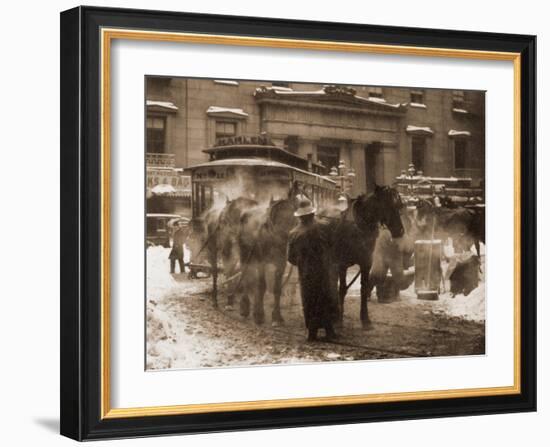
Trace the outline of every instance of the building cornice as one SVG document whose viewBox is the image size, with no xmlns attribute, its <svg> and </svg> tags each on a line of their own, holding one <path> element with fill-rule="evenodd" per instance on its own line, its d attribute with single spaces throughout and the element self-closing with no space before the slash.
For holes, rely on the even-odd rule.
<svg viewBox="0 0 550 447">
<path fill-rule="evenodd" d="M 390 104 L 383 101 L 357 96 L 354 88 L 342 86 L 325 86 L 322 90 L 312 91 L 281 91 L 273 88 L 263 87 L 256 89 L 254 96 L 258 104 L 269 104 L 293 107 L 309 108 L 351 113 L 366 114 L 372 114 L 392 116 L 400 116 L 405 112 L 407 107 L 402 104 Z"/>
</svg>

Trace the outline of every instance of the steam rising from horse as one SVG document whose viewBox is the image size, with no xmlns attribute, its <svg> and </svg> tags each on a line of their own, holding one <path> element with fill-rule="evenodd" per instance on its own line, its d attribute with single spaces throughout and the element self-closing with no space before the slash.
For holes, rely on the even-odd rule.
<svg viewBox="0 0 550 447">
<path fill-rule="evenodd" d="M 254 295 L 253 317 L 257 324 L 262 324 L 265 319 L 263 302 L 266 289 L 266 272 L 269 265 L 274 266 L 274 306 L 272 312 L 272 324 L 279 324 L 283 322 L 280 306 L 283 278 L 287 261 L 287 247 L 289 234 L 295 223 L 294 212 L 295 208 L 294 199 L 290 198 L 271 202 L 266 210 L 258 209 L 251 209 L 244 213 L 241 219 L 238 238 L 241 262 L 242 281 L 246 283 L 243 288 L 240 311 L 242 316 L 248 316 L 250 311 L 250 304 L 248 296 L 250 292 Z"/>
<path fill-rule="evenodd" d="M 441 202 L 443 206 L 437 206 L 429 200 L 423 199 L 418 202 L 418 207 L 417 225 L 423 237 L 430 238 L 433 236 L 443 240 L 450 237 L 453 241 L 455 249 L 468 250 L 474 244 L 478 257 L 480 254 L 480 242 L 485 243 L 485 210 L 484 206 L 462 207 L 457 206 L 450 201 Z"/>
<path fill-rule="evenodd" d="M 265 319 L 263 300 L 266 290 L 266 272 L 268 266 L 274 266 L 274 306 L 272 312 L 272 320 L 275 324 L 283 322 L 280 307 L 283 278 L 287 261 L 288 234 L 297 222 L 294 216 L 296 191 L 292 189 L 285 200 L 273 200 L 266 206 L 248 198 L 240 197 L 227 203 L 222 209 L 210 211 L 206 214 L 207 246 L 213 281 L 213 303 L 217 306 L 218 282 L 218 259 L 221 258 L 225 278 L 240 277 L 228 286 L 228 304 L 233 305 L 235 295 L 240 294 L 240 312 L 243 317 L 250 314 L 250 296 L 253 297 L 252 313 L 256 323 L 262 324 Z M 376 186 L 374 193 L 363 195 L 353 201 L 345 214 L 335 216 L 334 210 L 325 210 L 319 214 L 319 221 L 328 231 L 333 262 L 339 279 L 339 318 L 343 317 L 344 299 L 347 291 L 346 274 L 350 266 L 359 264 L 361 276 L 361 302 L 360 319 L 366 328 L 370 323 L 367 302 L 373 287 L 378 279 L 376 271 L 371 272 L 375 243 L 379 235 L 380 224 L 389 230 L 393 239 L 403 238 L 404 229 L 400 216 L 402 205 L 399 195 L 393 188 Z M 395 277 L 402 272 L 402 268 L 392 268 Z"/>
<path fill-rule="evenodd" d="M 205 236 L 209 262 L 212 267 L 213 288 L 212 293 L 213 304 L 217 307 L 218 289 L 218 260 L 220 259 L 228 287 L 227 305 L 233 305 L 235 296 L 240 295 L 240 314 L 245 317 L 250 314 L 250 295 L 253 299 L 253 315 L 256 323 L 262 324 L 265 319 L 263 302 L 266 289 L 266 274 L 269 266 L 274 266 L 274 307 L 272 313 L 272 321 L 276 324 L 283 322 L 280 307 L 280 299 L 282 291 L 282 280 L 286 265 L 288 235 L 296 222 L 293 214 L 295 207 L 293 196 L 295 190 L 291 190 L 288 198 L 280 200 L 271 200 L 268 205 L 262 205 L 252 199 L 241 197 L 230 201 L 220 210 L 207 212 L 205 216 Z"/>
<path fill-rule="evenodd" d="M 218 258 L 221 257 L 223 269 L 226 278 L 233 278 L 239 273 L 240 265 L 240 256 L 238 248 L 238 243 L 240 223 L 243 215 L 248 210 L 259 207 L 258 203 L 255 200 L 243 197 L 240 197 L 231 201 L 227 201 L 226 205 L 220 210 L 215 208 L 211 211 L 208 211 L 205 217 L 206 231 L 206 247 L 208 251 L 208 259 L 212 269 L 213 288 L 212 297 L 214 306 L 217 306 L 218 282 Z M 238 285 L 233 289 L 229 283 L 228 304 L 233 306 L 234 296 L 240 286 Z"/>
</svg>

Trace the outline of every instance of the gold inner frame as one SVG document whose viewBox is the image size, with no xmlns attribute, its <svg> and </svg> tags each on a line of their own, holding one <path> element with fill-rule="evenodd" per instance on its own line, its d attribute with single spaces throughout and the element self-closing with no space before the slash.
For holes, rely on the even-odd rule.
<svg viewBox="0 0 550 447">
<path fill-rule="evenodd" d="M 368 403 L 505 395 L 520 394 L 520 346 L 521 242 L 520 238 L 521 196 L 520 158 L 521 142 L 521 98 L 520 85 L 521 57 L 519 53 L 386 45 L 323 41 L 198 34 L 103 28 L 101 32 L 101 164 L 102 168 L 101 177 L 101 278 L 101 418 L 114 418 L 204 413 L 224 411 L 238 411 Z M 232 402 L 125 408 L 111 408 L 110 401 L 111 392 L 110 385 L 111 372 L 110 363 L 110 171 L 110 105 L 111 43 L 113 39 L 158 41 L 203 44 L 281 48 L 385 54 L 507 61 L 513 61 L 514 79 L 514 371 L 514 386 L 374 394 Z"/>
</svg>

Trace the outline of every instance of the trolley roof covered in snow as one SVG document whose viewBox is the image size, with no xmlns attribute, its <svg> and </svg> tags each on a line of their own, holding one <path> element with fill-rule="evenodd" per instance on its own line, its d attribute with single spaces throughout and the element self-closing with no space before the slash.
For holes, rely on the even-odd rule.
<svg viewBox="0 0 550 447">
<path fill-rule="evenodd" d="M 255 157 L 280 162 L 304 171 L 311 170 L 315 173 L 321 174 L 326 168 L 319 164 L 308 160 L 271 143 L 268 139 L 259 143 L 260 138 L 237 137 L 233 139 L 226 139 L 222 140 L 224 144 L 218 144 L 213 147 L 203 150 L 203 152 L 209 154 L 211 161 L 227 159 Z"/>
</svg>

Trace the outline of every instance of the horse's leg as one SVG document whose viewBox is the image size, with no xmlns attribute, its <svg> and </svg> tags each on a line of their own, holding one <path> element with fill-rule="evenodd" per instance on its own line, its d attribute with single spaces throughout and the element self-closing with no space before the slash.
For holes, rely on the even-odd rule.
<svg viewBox="0 0 550 447">
<path fill-rule="evenodd" d="M 339 286 L 338 295 L 339 299 L 338 303 L 339 307 L 338 312 L 338 317 L 340 325 L 344 324 L 343 323 L 344 309 L 344 304 L 345 298 L 347 291 L 347 286 L 346 282 L 347 278 L 347 266 L 341 264 L 339 268 L 338 274 L 339 280 Z"/>
<path fill-rule="evenodd" d="M 237 273 L 237 260 L 233 257 L 225 260 L 224 265 L 224 275 L 227 282 L 227 303 L 226 308 L 231 309 L 233 308 L 235 296 L 238 293 L 237 288 L 240 281 L 235 281 L 234 277 Z"/>
<path fill-rule="evenodd" d="M 250 305 L 249 292 L 251 289 L 251 278 L 253 274 L 250 264 L 245 263 L 241 259 L 241 276 L 238 281 L 237 285 L 235 289 L 235 293 L 240 293 L 241 296 L 240 301 L 240 315 L 246 318 L 250 315 Z"/>
<path fill-rule="evenodd" d="M 274 303 L 272 313 L 272 325 L 276 326 L 283 323 L 284 321 L 281 314 L 280 303 L 281 299 L 283 278 L 286 265 L 286 255 L 275 265 L 274 282 L 273 290 L 274 298 Z M 264 271 L 264 278 L 265 276 L 265 269 Z"/>
<path fill-rule="evenodd" d="M 370 284 L 368 278 L 371 265 L 366 264 L 361 266 L 361 297 L 360 314 L 360 318 L 362 325 L 364 329 L 369 329 L 372 325 L 369 317 L 368 310 L 368 302 L 371 292 L 372 288 Z"/>
<path fill-rule="evenodd" d="M 255 323 L 260 325 L 264 323 L 265 319 L 264 306 L 264 296 L 266 291 L 266 287 L 265 266 L 262 262 L 258 262 L 249 270 L 252 270 L 255 295 L 254 300 L 254 312 L 253 312 Z"/>
<path fill-rule="evenodd" d="M 217 250 L 215 246 L 212 246 L 209 251 L 209 260 L 211 265 L 212 271 L 212 279 L 213 283 L 212 290 L 212 303 L 214 308 L 218 308 L 217 294 L 218 296 L 218 287 L 217 283 L 218 277 L 217 254 Z"/>
<path fill-rule="evenodd" d="M 248 288 L 245 284 L 244 286 L 241 282 L 240 291 L 242 292 L 241 296 L 239 309 L 240 313 L 241 316 L 246 318 L 249 316 L 250 312 L 250 300 L 248 294 Z"/>
</svg>

